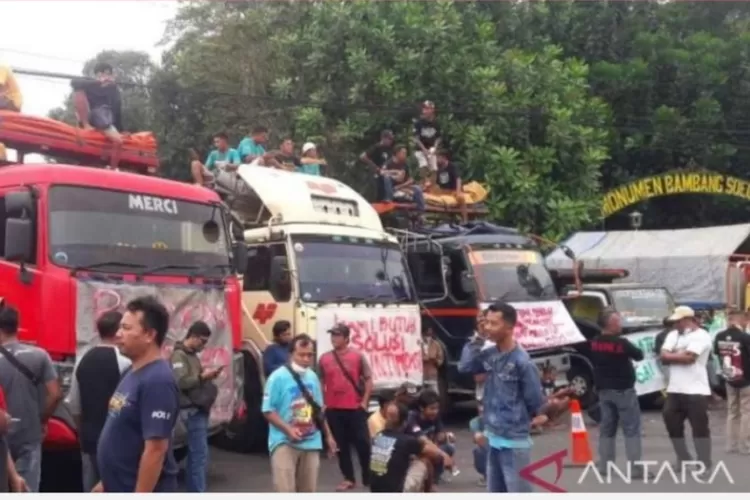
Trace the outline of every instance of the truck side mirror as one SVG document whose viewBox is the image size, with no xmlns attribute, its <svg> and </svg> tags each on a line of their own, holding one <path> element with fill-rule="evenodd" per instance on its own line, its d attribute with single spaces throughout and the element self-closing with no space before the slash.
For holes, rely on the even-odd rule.
<svg viewBox="0 0 750 500">
<path fill-rule="evenodd" d="M 274 256 L 271 263 L 270 280 L 272 286 L 273 286 L 278 284 L 287 278 L 289 272 L 288 265 L 288 261 L 287 257 L 281 256 Z"/>
<path fill-rule="evenodd" d="M 34 208 L 34 199 L 30 190 L 25 190 L 21 191 L 16 191 L 10 192 L 5 195 L 5 210 L 6 214 L 21 215 L 21 216 L 31 214 Z"/>
<path fill-rule="evenodd" d="M 460 285 L 463 292 L 469 295 L 475 294 L 476 290 L 475 281 L 473 275 L 468 271 L 462 271 L 460 279 Z"/>
<path fill-rule="evenodd" d="M 21 218 L 7 218 L 5 228 L 5 235 L 4 256 L 6 260 L 21 263 L 21 264 L 33 261 L 33 225 L 31 219 Z"/>
<path fill-rule="evenodd" d="M 244 274 L 247 261 L 247 255 L 248 251 L 247 244 L 242 241 L 238 241 L 233 243 L 232 248 L 232 254 L 233 266 L 235 267 L 234 271 L 241 274 Z"/>
</svg>

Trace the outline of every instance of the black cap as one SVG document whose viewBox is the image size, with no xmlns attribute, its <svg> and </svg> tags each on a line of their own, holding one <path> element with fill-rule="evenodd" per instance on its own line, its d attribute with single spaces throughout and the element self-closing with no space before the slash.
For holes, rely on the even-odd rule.
<svg viewBox="0 0 750 500">
<path fill-rule="evenodd" d="M 328 333 L 348 337 L 350 336 L 350 328 L 346 324 L 340 323 L 328 330 Z"/>
</svg>

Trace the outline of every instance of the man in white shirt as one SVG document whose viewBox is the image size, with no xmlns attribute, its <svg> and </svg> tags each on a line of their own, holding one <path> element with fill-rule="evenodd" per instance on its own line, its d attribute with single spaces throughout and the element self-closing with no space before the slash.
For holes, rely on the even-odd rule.
<svg viewBox="0 0 750 500">
<path fill-rule="evenodd" d="M 684 421 L 688 420 L 692 429 L 697 458 L 708 470 L 712 467 L 708 407 L 708 402 L 711 392 L 706 366 L 712 347 L 712 340 L 710 334 L 699 326 L 693 310 L 686 306 L 678 306 L 668 320 L 674 321 L 674 329 L 667 336 L 662 347 L 660 357 L 662 363 L 668 367 L 669 373 L 667 389 L 667 396 L 663 411 L 665 425 L 679 462 L 685 462 L 693 460 L 687 448 L 684 432 Z"/>
</svg>

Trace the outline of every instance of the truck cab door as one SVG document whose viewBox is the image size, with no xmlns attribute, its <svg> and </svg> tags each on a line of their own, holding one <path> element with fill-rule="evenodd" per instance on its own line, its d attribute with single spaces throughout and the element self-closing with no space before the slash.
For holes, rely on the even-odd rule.
<svg viewBox="0 0 750 500">
<path fill-rule="evenodd" d="M 42 277 L 37 265 L 43 258 L 43 251 L 38 242 L 44 240 L 40 232 L 38 200 L 31 188 L 18 186 L 11 188 L 0 188 L 0 265 L 0 295 L 5 303 L 16 308 L 19 314 L 19 336 L 22 341 L 37 343 L 40 335 L 40 313 L 46 309 L 42 303 L 41 284 Z"/>
<path fill-rule="evenodd" d="M 250 245 L 247 251 L 247 261 L 243 278 L 243 304 L 250 315 L 254 326 L 257 331 L 247 332 L 252 336 L 264 337 L 267 341 L 253 339 L 262 346 L 272 339 L 272 330 L 275 322 L 282 319 L 290 321 L 294 332 L 293 284 L 287 254 L 286 245 L 282 243 Z"/>
</svg>

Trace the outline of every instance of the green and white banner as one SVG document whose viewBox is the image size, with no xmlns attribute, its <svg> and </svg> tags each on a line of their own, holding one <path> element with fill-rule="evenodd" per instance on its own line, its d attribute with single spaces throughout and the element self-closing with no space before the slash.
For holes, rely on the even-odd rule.
<svg viewBox="0 0 750 500">
<path fill-rule="evenodd" d="M 635 368 L 636 376 L 636 392 L 640 396 L 662 391 L 666 386 L 666 380 L 659 364 L 658 359 L 654 351 L 655 337 L 661 330 L 650 330 L 648 331 L 630 334 L 624 336 L 643 352 L 644 358 L 642 361 L 633 363 Z"/>
</svg>

